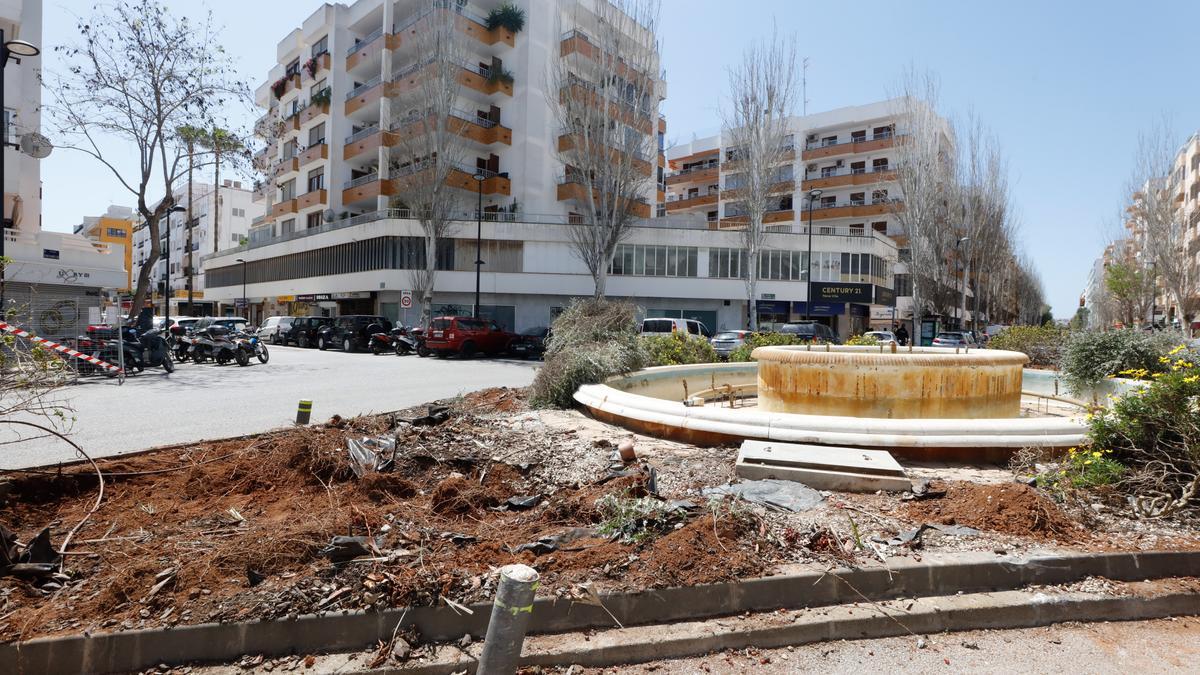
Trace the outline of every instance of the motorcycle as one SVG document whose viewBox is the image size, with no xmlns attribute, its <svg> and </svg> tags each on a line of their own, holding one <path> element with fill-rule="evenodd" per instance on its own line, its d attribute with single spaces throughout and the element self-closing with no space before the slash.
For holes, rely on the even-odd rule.
<svg viewBox="0 0 1200 675">
<path fill-rule="evenodd" d="M 240 352 L 245 352 L 247 363 L 250 356 L 256 357 L 263 364 L 267 363 L 269 359 L 269 353 L 266 343 L 255 334 L 240 332 L 232 336 L 232 340 Z"/>
<path fill-rule="evenodd" d="M 395 352 L 398 356 L 412 353 L 417 350 L 418 342 L 417 338 L 411 335 L 408 328 L 402 326 L 392 330 L 394 341 L 394 348 Z"/>
<path fill-rule="evenodd" d="M 228 329 L 219 325 L 211 325 L 197 332 L 194 336 L 194 341 L 190 353 L 191 358 L 198 364 L 206 360 L 212 360 L 219 365 L 224 365 L 233 360 L 237 362 L 239 366 L 245 366 L 249 364 L 250 353 L 246 350 L 240 349 L 231 340 L 228 334 Z"/>
<path fill-rule="evenodd" d="M 368 326 L 366 331 L 370 337 L 369 338 L 367 348 L 373 355 L 378 355 L 395 349 L 395 329 L 389 332 L 381 325 L 377 323 L 373 323 Z"/>
<path fill-rule="evenodd" d="M 414 349 L 418 356 L 424 358 L 431 356 L 434 353 L 426 347 L 425 332 L 423 328 L 417 327 L 408 331 L 408 335 L 414 345 Z"/>
<path fill-rule="evenodd" d="M 170 327 L 170 331 L 174 338 L 174 347 L 173 349 L 175 361 L 184 362 L 190 358 L 191 350 L 195 340 L 187 331 L 183 326 L 175 325 Z"/>
<path fill-rule="evenodd" d="M 173 373 L 175 369 L 168 341 L 164 338 L 160 329 L 155 328 L 139 335 L 133 330 L 133 335 L 136 339 L 134 346 L 134 354 L 140 370 L 147 366 L 152 367 L 161 367 L 168 373 Z M 126 344 L 130 344 L 127 339 Z"/>
<path fill-rule="evenodd" d="M 114 330 L 105 328 L 93 332 L 89 325 L 89 335 L 104 335 L 107 339 L 93 338 L 88 341 L 93 348 L 92 355 L 114 365 L 123 363 L 126 372 L 142 372 L 148 367 L 161 367 L 168 373 L 172 373 L 175 369 L 169 346 L 158 328 L 139 334 L 135 328 L 129 326 L 121 328 L 120 354 L 118 354 L 118 342 L 107 336 L 116 334 Z M 117 374 L 107 370 L 105 374 L 111 377 Z"/>
</svg>

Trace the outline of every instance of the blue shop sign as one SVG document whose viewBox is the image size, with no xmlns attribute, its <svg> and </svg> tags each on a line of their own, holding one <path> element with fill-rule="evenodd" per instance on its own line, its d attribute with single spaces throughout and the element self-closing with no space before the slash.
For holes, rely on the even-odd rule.
<svg viewBox="0 0 1200 675">
<path fill-rule="evenodd" d="M 813 316 L 841 316 L 845 311 L 845 303 L 823 302 L 814 302 L 813 307 L 811 312 L 806 311 L 806 307 L 807 303 L 802 301 L 796 301 L 792 303 L 792 312 L 795 314 Z"/>
<path fill-rule="evenodd" d="M 776 314 L 787 315 L 789 302 L 785 301 L 765 300 L 757 300 L 755 304 L 757 312 L 761 314 Z"/>
</svg>

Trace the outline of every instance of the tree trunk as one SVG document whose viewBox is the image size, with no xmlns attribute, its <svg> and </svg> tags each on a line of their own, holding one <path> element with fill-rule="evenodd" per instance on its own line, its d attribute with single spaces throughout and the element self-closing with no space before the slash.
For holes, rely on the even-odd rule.
<svg viewBox="0 0 1200 675">
<path fill-rule="evenodd" d="M 214 184 L 213 223 L 213 253 L 219 252 L 219 222 L 220 202 L 219 198 L 220 186 L 220 180 L 219 176 L 221 155 L 219 147 L 219 140 L 214 143 L 214 161 L 215 167 Z"/>
<path fill-rule="evenodd" d="M 608 269 L 607 265 L 603 264 L 598 266 L 594 275 L 594 298 L 598 300 L 604 299 L 606 292 Z"/>
<path fill-rule="evenodd" d="M 193 181 L 194 159 L 194 142 L 189 139 L 188 144 L 188 181 L 187 234 L 186 242 L 187 250 L 187 316 L 193 316 L 194 284 L 193 255 L 192 251 L 193 241 Z"/>
<path fill-rule="evenodd" d="M 747 326 L 750 331 L 758 331 L 758 322 L 755 301 L 757 294 L 757 285 L 758 281 L 757 266 L 753 264 L 747 264 L 747 293 L 748 297 L 747 310 Z M 747 259 L 756 261 L 758 258 L 758 250 L 750 250 L 747 255 Z"/>
</svg>

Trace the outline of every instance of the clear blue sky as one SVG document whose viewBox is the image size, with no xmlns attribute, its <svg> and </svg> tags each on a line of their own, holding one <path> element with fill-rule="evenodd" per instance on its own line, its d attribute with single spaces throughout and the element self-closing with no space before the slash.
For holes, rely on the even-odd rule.
<svg viewBox="0 0 1200 675">
<path fill-rule="evenodd" d="M 1025 0 L 999 3 L 905 0 L 853 2 L 780 0 L 663 0 L 662 41 L 670 95 L 664 105 L 670 140 L 688 141 L 693 133 L 713 133 L 719 126 L 717 107 L 726 84 L 726 67 L 738 59 L 743 48 L 770 34 L 772 22 L 797 36 L 800 54 L 809 56 L 809 112 L 879 100 L 892 91 L 903 69 L 910 65 L 939 75 L 945 114 L 960 118 L 972 109 L 1000 140 L 1010 162 L 1014 202 L 1022 224 L 1022 237 L 1043 278 L 1056 316 L 1064 318 L 1073 314 L 1089 268 L 1115 223 L 1138 133 L 1166 114 L 1172 121 L 1180 143 L 1200 125 L 1200 90 L 1190 72 L 1200 15 L 1200 4 L 1189 0 L 1125 2 L 1052 2 Z M 167 0 L 176 11 L 195 13 L 211 8 L 244 77 L 257 85 L 274 62 L 275 43 L 320 5 L 307 0 Z M 110 176 L 78 154 L 59 151 L 43 162 L 44 222 L 49 229 L 67 230 L 84 216 L 100 213 L 111 203 L 132 203 Z M 90 13 L 91 0 L 45 0 L 44 41 L 48 47 L 74 39 L 74 15 Z M 54 55 L 49 52 L 45 66 L 54 68 Z"/>
</svg>

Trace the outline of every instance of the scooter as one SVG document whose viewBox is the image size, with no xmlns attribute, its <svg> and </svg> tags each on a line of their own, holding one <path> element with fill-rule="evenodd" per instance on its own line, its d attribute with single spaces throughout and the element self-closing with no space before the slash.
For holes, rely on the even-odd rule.
<svg viewBox="0 0 1200 675">
<path fill-rule="evenodd" d="M 366 331 L 370 337 L 369 338 L 367 348 L 373 355 L 378 355 L 395 349 L 395 330 L 390 332 L 385 330 L 383 326 L 377 323 L 373 323 L 368 326 Z"/>
<path fill-rule="evenodd" d="M 408 335 L 414 344 L 414 349 L 419 357 L 426 358 L 434 354 L 426 345 L 425 332 L 423 328 L 419 327 L 415 327 L 408 331 Z"/>
<path fill-rule="evenodd" d="M 413 353 L 417 348 L 418 342 L 416 338 L 411 335 L 408 328 L 401 326 L 393 330 L 394 348 L 395 352 L 398 356 Z"/>
<path fill-rule="evenodd" d="M 190 335 L 184 327 L 179 325 L 172 325 L 169 330 L 174 337 L 174 345 L 173 349 L 175 361 L 182 362 L 188 360 L 190 357 L 192 345 L 194 344 L 194 337 Z"/>
<path fill-rule="evenodd" d="M 213 360 L 219 365 L 225 365 L 234 359 L 241 367 L 249 364 L 249 352 L 238 348 L 230 339 L 228 335 L 228 329 L 219 325 L 213 325 L 196 332 L 190 354 L 193 361 L 200 363 L 206 360 Z"/>
<path fill-rule="evenodd" d="M 162 330 L 155 328 L 139 335 L 130 327 L 132 341 L 127 336 L 125 344 L 133 347 L 134 356 L 139 365 L 137 369 L 141 370 L 147 367 L 161 367 L 168 373 L 173 373 L 175 369 L 169 344 L 162 334 Z"/>
<path fill-rule="evenodd" d="M 244 332 L 239 332 L 231 336 L 231 340 L 237 347 L 239 351 L 247 354 L 247 363 L 250 356 L 254 356 L 263 364 L 267 363 L 269 359 L 269 352 L 265 343 L 257 335 Z"/>
</svg>

